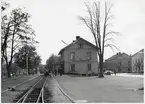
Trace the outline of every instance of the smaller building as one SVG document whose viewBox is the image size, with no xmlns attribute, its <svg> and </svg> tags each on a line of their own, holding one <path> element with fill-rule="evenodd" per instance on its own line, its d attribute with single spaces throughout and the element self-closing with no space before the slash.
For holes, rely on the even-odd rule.
<svg viewBox="0 0 145 104">
<path fill-rule="evenodd" d="M 116 54 L 106 60 L 105 59 L 104 66 L 105 70 L 109 70 L 118 72 L 119 73 L 126 73 L 131 72 L 131 56 L 125 53 L 122 53 L 120 52 Z"/>
<path fill-rule="evenodd" d="M 132 56 L 132 72 L 135 73 L 144 73 L 144 49 L 143 49 L 139 51 L 133 55 Z"/>
</svg>

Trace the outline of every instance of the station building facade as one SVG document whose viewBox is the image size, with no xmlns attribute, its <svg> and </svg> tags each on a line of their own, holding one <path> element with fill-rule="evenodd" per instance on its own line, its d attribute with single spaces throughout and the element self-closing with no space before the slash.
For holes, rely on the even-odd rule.
<svg viewBox="0 0 145 104">
<path fill-rule="evenodd" d="M 76 36 L 76 40 L 75 40 L 71 43 L 62 49 L 60 50 L 59 55 L 61 56 L 61 60 L 63 64 L 63 69 L 64 73 L 68 73 L 85 74 L 97 74 L 98 72 L 98 59 L 96 51 L 96 46 L 91 43 L 88 41 L 84 39 L 79 36 Z"/>
</svg>

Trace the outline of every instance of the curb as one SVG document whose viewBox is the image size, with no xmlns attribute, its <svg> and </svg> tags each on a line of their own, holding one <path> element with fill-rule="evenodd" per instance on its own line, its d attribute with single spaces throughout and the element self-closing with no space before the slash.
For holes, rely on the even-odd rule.
<svg viewBox="0 0 145 104">
<path fill-rule="evenodd" d="M 72 97 L 71 97 L 67 94 L 66 93 L 60 86 L 56 78 L 52 75 L 50 76 L 53 78 L 54 78 L 60 91 L 73 103 L 75 103 L 75 102 Z"/>
</svg>

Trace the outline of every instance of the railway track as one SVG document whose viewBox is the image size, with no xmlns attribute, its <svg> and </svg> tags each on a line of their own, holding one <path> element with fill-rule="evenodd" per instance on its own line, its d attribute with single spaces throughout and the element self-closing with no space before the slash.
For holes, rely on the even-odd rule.
<svg viewBox="0 0 145 104">
<path fill-rule="evenodd" d="M 17 98 L 12 101 L 15 103 L 52 103 L 54 102 L 52 98 L 53 98 L 53 91 L 56 91 L 52 89 L 53 85 L 54 82 L 58 88 L 65 97 L 72 103 L 74 103 L 74 101 L 66 94 L 65 94 L 58 84 L 55 80 L 57 80 L 52 76 L 44 76 L 42 77 L 37 81 L 29 88 L 26 90 L 19 96 Z"/>
<path fill-rule="evenodd" d="M 46 93 L 44 95 L 45 86 L 45 85 L 49 78 L 48 76 L 44 76 L 38 80 L 33 86 L 26 91 L 22 95 L 21 97 L 15 99 L 14 102 L 19 103 L 43 103 L 48 102 L 46 98 L 45 100 Z M 48 91 L 45 91 L 45 93 L 46 92 Z"/>
<path fill-rule="evenodd" d="M 9 88 L 14 88 L 18 87 L 18 86 L 28 82 L 37 78 L 37 77 L 41 77 L 40 76 L 36 76 L 36 77 L 31 78 L 22 82 L 12 86 L 7 87 L 7 89 L 1 92 L 1 94 L 2 94 L 9 91 L 10 89 Z M 17 78 L 13 80 L 18 80 L 18 78 Z M 10 82 L 5 82 L 8 83 Z M 23 80 L 23 79 L 22 78 L 22 80 Z"/>
</svg>

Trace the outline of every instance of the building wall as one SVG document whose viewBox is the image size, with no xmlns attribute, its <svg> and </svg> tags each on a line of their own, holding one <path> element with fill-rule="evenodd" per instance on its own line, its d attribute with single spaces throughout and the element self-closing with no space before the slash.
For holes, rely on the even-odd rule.
<svg viewBox="0 0 145 104">
<path fill-rule="evenodd" d="M 142 50 L 138 52 L 132 56 L 132 72 L 135 73 L 140 73 L 144 72 L 144 50 Z M 139 67 L 140 65 L 140 69 Z M 138 63 L 138 61 L 139 61 L 139 62 Z M 138 67 L 138 65 L 139 65 L 139 66 Z"/>
<path fill-rule="evenodd" d="M 114 71 L 118 72 L 123 73 L 131 72 L 131 57 L 128 55 L 124 53 L 119 53 L 121 54 L 117 54 L 119 55 L 113 59 L 109 60 L 109 59 L 105 61 L 105 68 L 108 70 Z"/>
<path fill-rule="evenodd" d="M 64 51 L 62 55 L 64 60 L 63 59 L 64 63 L 64 69 L 65 73 L 67 73 L 71 72 L 71 68 L 70 66 L 71 64 L 75 64 L 75 71 L 74 73 L 86 74 L 87 72 L 87 64 L 91 64 L 91 73 L 98 73 L 98 62 L 96 50 L 92 47 L 84 43 L 84 47 L 83 48 L 79 48 L 77 44 L 74 44 L 66 49 Z M 71 52 L 74 52 L 75 54 L 75 60 L 71 60 L 70 56 Z M 87 60 L 87 52 L 91 52 L 91 60 Z"/>
</svg>

